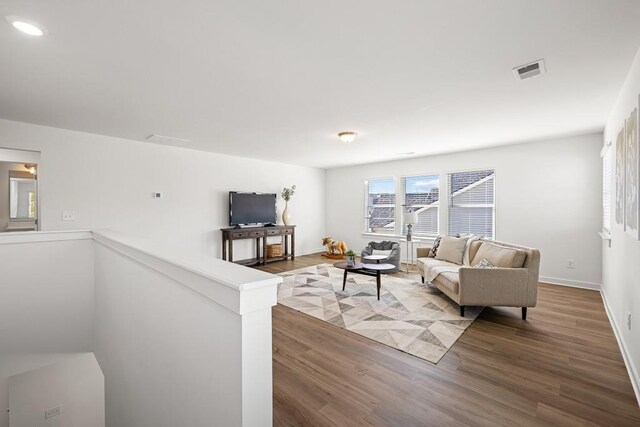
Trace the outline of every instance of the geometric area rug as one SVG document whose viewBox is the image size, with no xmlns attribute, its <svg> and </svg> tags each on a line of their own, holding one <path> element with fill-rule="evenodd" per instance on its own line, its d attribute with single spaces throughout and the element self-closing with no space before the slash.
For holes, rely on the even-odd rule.
<svg viewBox="0 0 640 427">
<path fill-rule="evenodd" d="M 278 274 L 284 278 L 278 290 L 278 303 L 433 363 L 438 362 L 471 324 L 481 311 L 481 307 L 468 307 L 464 317 L 459 317 L 459 307 L 435 287 L 391 275 L 382 275 L 380 302 L 376 296 L 376 278 L 350 272 L 347 277 L 346 290 L 342 291 L 343 271 L 328 263 Z"/>
</svg>

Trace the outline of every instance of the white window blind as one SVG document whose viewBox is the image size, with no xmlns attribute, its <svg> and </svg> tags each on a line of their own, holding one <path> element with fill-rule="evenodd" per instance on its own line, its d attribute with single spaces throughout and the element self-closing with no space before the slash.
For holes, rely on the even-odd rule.
<svg viewBox="0 0 640 427">
<path fill-rule="evenodd" d="M 385 234 L 395 234 L 396 227 L 395 213 L 396 215 L 396 203 L 395 178 L 385 178 L 383 179 L 372 179 L 365 182 L 365 232 Z"/>
<path fill-rule="evenodd" d="M 448 231 L 449 235 L 462 234 L 477 234 L 491 239 L 495 238 L 495 227 L 494 223 L 495 213 L 495 174 L 493 170 L 482 170 L 478 171 L 462 172 L 448 174 L 447 185 L 447 200 L 449 209 L 448 216 Z"/>
<path fill-rule="evenodd" d="M 401 182 L 402 194 L 403 198 L 402 202 L 405 212 L 418 212 L 418 223 L 412 226 L 412 233 L 416 235 L 433 236 L 438 234 L 439 202 L 439 175 L 422 175 L 420 176 L 402 177 Z M 407 230 L 407 225 L 403 223 L 402 234 L 406 236 Z"/>
<path fill-rule="evenodd" d="M 611 209 L 612 173 L 612 152 L 610 144 L 607 144 L 603 149 L 601 154 L 603 163 L 603 187 L 602 191 L 603 215 L 603 230 L 609 232 L 611 227 Z"/>
</svg>

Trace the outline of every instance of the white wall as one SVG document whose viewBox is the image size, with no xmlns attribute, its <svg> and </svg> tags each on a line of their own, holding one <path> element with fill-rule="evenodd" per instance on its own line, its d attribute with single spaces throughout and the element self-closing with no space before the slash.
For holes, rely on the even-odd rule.
<svg viewBox="0 0 640 427">
<path fill-rule="evenodd" d="M 104 377 L 93 354 L 87 353 L 57 363 L 14 376 L 9 379 L 10 399 L 10 421 L 11 427 L 32 427 L 36 426 L 53 427 L 104 427 L 105 423 L 104 394 Z M 61 406 L 61 414 L 45 420 L 45 411 Z"/>
<path fill-rule="evenodd" d="M 335 239 L 344 240 L 358 252 L 369 241 L 382 239 L 362 235 L 364 216 L 363 181 L 372 178 L 421 174 L 445 173 L 454 171 L 480 169 L 496 169 L 496 239 L 539 248 L 541 252 L 541 280 L 579 286 L 598 288 L 601 282 L 601 247 L 598 235 L 601 218 L 601 166 L 599 158 L 602 134 L 591 134 L 581 136 L 562 138 L 496 148 L 334 169 L 327 170 L 327 234 Z M 567 269 L 567 259 L 575 259 L 575 269 Z"/>
<path fill-rule="evenodd" d="M 176 252 L 136 239 L 134 244 L 123 244 L 123 239 L 102 232 L 95 234 L 95 274 L 96 280 L 95 339 L 94 352 L 106 378 L 106 405 L 107 425 L 112 427 L 129 426 L 173 427 L 178 426 L 270 426 L 272 421 L 272 371 L 271 308 L 276 302 L 276 288 L 281 278 L 256 270 L 196 255 L 183 260 L 174 257 Z"/>
<path fill-rule="evenodd" d="M 607 306 L 619 339 L 622 343 L 627 365 L 630 369 L 636 392 L 636 396 L 640 399 L 640 330 L 640 242 L 615 224 L 615 217 L 613 209 L 615 205 L 615 164 L 614 162 L 612 189 L 612 216 L 614 224 L 611 230 L 612 243 L 610 248 L 607 242 L 603 242 L 603 292 Z M 640 93 L 640 53 L 635 59 L 613 110 L 607 122 L 604 135 L 604 142 L 612 141 L 615 160 L 615 139 L 625 120 L 634 108 L 638 107 L 638 97 Z M 630 330 L 627 326 L 627 313 L 632 314 L 632 323 Z"/>
<path fill-rule="evenodd" d="M 121 139 L 4 120 L 0 120 L 0 147 L 40 151 L 39 183 L 41 230 L 48 230 L 108 228 L 169 242 L 176 247 L 219 257 L 221 253 L 220 228 L 228 225 L 228 190 L 280 193 L 283 187 L 295 184 L 298 189 L 290 204 L 293 222 L 297 225 L 296 248 L 299 253 L 319 251 L 324 233 L 325 170 L 242 158 Z M 236 258 L 253 255 L 252 242 L 237 242 Z M 62 211 L 75 211 L 75 222 L 61 222 Z M 150 194 L 155 191 L 164 192 L 163 199 L 152 199 Z M 284 203 L 279 198 L 279 209 L 283 209 Z"/>
<path fill-rule="evenodd" d="M 70 233 L 68 237 L 75 240 L 61 241 L 51 241 L 54 237 L 43 234 L 40 242 L 24 241 L 25 234 L 1 233 L 0 239 L 0 342 L 0 409 L 8 407 L 6 377 L 59 361 L 72 353 L 91 351 L 93 322 L 93 264 L 91 233 Z M 0 411 L 0 427 L 7 427 L 8 416 L 4 410 Z"/>
</svg>

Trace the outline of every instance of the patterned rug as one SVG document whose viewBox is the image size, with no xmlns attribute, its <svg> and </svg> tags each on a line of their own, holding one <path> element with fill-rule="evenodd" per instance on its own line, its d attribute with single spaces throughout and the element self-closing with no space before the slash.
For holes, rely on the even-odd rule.
<svg viewBox="0 0 640 427">
<path fill-rule="evenodd" d="M 284 280 L 278 291 L 278 303 L 312 316 L 433 363 L 437 363 L 478 316 L 481 308 L 469 307 L 464 318 L 459 316 L 459 307 L 435 287 L 389 275 L 383 275 L 380 302 L 376 297 L 376 277 L 348 272 L 346 290 L 342 291 L 343 270 L 334 267 L 330 264 L 321 264 L 312 267 L 281 273 Z"/>
</svg>

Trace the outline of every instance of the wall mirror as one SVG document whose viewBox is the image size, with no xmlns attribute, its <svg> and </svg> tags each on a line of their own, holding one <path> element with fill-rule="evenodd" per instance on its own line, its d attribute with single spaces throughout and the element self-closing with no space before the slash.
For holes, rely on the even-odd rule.
<svg viewBox="0 0 640 427">
<path fill-rule="evenodd" d="M 36 180 L 34 175 L 28 172 L 9 171 L 9 220 L 15 220 L 30 221 L 36 219 L 37 214 Z"/>
</svg>

